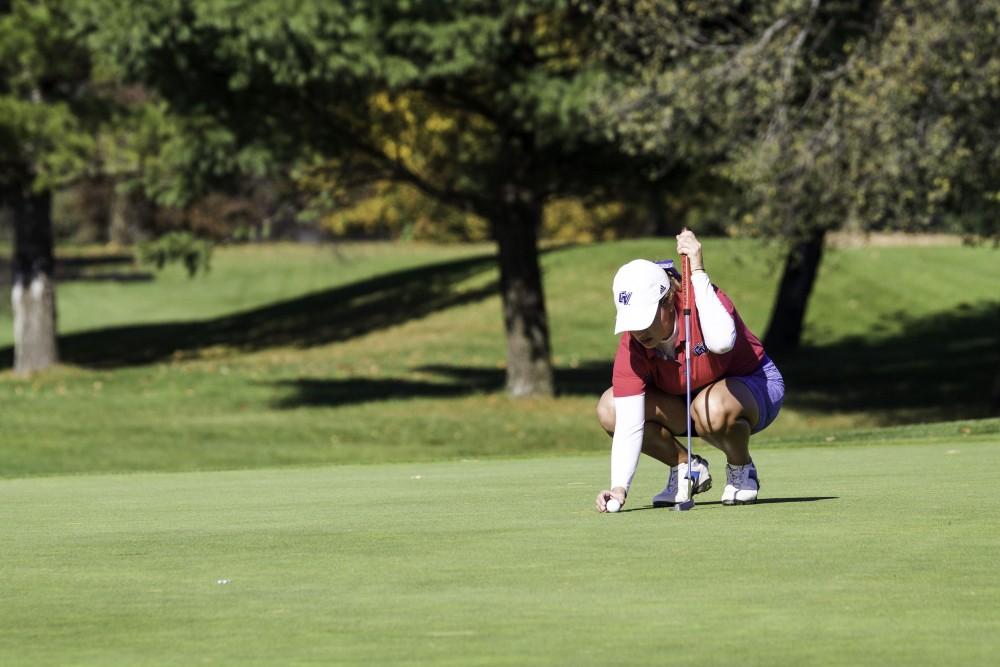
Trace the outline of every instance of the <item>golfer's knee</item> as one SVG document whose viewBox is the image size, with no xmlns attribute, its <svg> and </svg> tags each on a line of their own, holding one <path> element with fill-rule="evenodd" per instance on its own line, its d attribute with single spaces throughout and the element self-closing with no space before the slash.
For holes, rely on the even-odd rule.
<svg viewBox="0 0 1000 667">
<path fill-rule="evenodd" d="M 747 423 L 742 416 L 742 407 L 738 401 L 730 400 L 729 397 L 717 392 L 707 392 L 697 398 L 692 406 L 693 418 L 700 434 L 712 436 L 726 436 L 735 430 L 744 428 Z"/>
<path fill-rule="evenodd" d="M 596 409 L 598 421 L 604 430 L 609 433 L 613 433 L 615 426 L 615 412 L 613 394 L 613 390 L 609 388 L 604 393 L 599 400 Z"/>
</svg>

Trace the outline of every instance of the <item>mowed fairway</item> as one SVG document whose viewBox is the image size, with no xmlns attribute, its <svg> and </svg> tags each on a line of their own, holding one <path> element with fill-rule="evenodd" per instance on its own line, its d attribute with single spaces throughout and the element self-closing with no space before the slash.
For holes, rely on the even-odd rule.
<svg viewBox="0 0 1000 667">
<path fill-rule="evenodd" d="M 717 503 L 725 477 L 719 456 L 709 451 L 717 484 L 689 514 L 649 509 L 648 500 L 662 482 L 663 468 L 647 459 L 641 463 L 631 501 L 620 515 L 600 515 L 591 508 L 593 497 L 607 478 L 607 460 L 601 456 L 187 473 L 57 477 L 0 481 L 3 556 L 0 563 L 0 663 L 7 665 L 80 664 L 357 664 L 468 665 L 711 664 L 808 665 L 993 664 L 1000 651 L 1000 580 L 995 573 L 1000 544 L 1000 440 L 995 435 L 899 444 L 758 449 L 764 503 L 731 509 Z"/>
</svg>

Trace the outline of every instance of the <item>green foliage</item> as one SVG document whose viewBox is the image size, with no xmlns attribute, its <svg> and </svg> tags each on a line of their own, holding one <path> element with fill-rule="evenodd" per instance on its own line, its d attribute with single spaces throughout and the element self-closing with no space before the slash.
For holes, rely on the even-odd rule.
<svg viewBox="0 0 1000 667">
<path fill-rule="evenodd" d="M 145 93 L 134 99 L 126 99 L 118 109 L 113 124 L 106 127 L 99 137 L 103 160 L 102 171 L 115 179 L 124 190 L 137 189 L 158 204 L 169 207 L 182 207 L 190 203 L 196 194 L 209 192 L 215 187 L 223 184 L 217 173 L 238 173 L 238 154 L 232 134 L 208 118 L 180 118 L 170 112 L 165 103 Z"/>
<path fill-rule="evenodd" d="M 0 98 L 0 141 L 8 151 L 8 161 L 15 155 L 23 163 L 33 165 L 38 187 L 51 187 L 68 182 L 85 170 L 94 144 L 88 134 L 82 130 L 78 119 L 65 103 L 48 104 L 6 96 Z M 5 178 L 9 183 L 18 179 L 18 173 L 6 170 Z"/>
<path fill-rule="evenodd" d="M 986 236 L 996 235 L 998 140 L 994 113 L 1000 81 L 995 45 L 1000 2 L 871 2 L 788 0 L 773 3 L 679 2 L 675 0 L 539 2 L 276 2 L 175 1 L 134 5 L 103 0 L 30 2 L 14 0 L 0 20 L 0 179 L 13 183 L 27 169 L 39 187 L 55 187 L 85 175 L 108 175 L 122 187 L 141 189 L 160 206 L 182 207 L 215 190 L 235 191 L 246 177 L 272 178 L 320 163 L 332 190 L 351 193 L 344 213 L 333 213 L 345 200 L 308 202 L 316 218 L 353 233 L 372 227 L 422 236 L 436 219 L 444 237 L 478 237 L 496 202 L 501 181 L 515 177 L 544 198 L 634 202 L 630 187 L 648 182 L 667 192 L 691 223 L 762 235 L 811 227 L 955 229 Z M 437 202 L 411 223 L 391 222 L 411 215 L 420 195 Z M 386 196 L 361 217 L 356 207 L 374 189 Z M 581 236 L 571 228 L 552 232 L 561 237 Z M 403 181 L 423 194 L 387 185 Z"/>
<path fill-rule="evenodd" d="M 384 181 L 404 182 L 439 202 L 483 218 L 496 217 L 502 182 L 515 180 L 536 198 L 588 191 L 603 178 L 612 179 L 625 173 L 613 167 L 614 147 L 603 143 L 583 120 L 588 90 L 602 81 L 587 60 L 588 32 L 565 2 L 358 3 L 348 2 L 253 3 L 186 2 L 137 7 L 97 0 L 91 1 L 92 44 L 108 67 L 156 91 L 187 117 L 212 116 L 230 132 L 234 143 L 213 156 L 191 160 L 194 173 L 231 173 L 232 157 L 248 146 L 267 146 L 258 153 L 264 165 L 312 168 L 317 162 L 336 175 L 337 187 L 347 192 Z"/>
<path fill-rule="evenodd" d="M 0 186 L 51 188 L 67 182 L 85 171 L 94 148 L 90 127 L 102 112 L 90 81 L 89 56 L 64 3 L 57 0 L 38 2 L 14 0 L 0 14 L 0 156 Z"/>
<path fill-rule="evenodd" d="M 594 102 L 594 116 L 609 135 L 619 137 L 629 153 L 657 158 L 664 172 L 676 171 L 679 164 L 695 176 L 706 171 L 733 183 L 742 193 L 742 208 L 731 217 L 733 233 L 794 236 L 808 229 L 831 229 L 846 226 L 859 229 L 964 230 L 988 236 L 997 234 L 997 126 L 991 117 L 998 105 L 997 3 L 954 0 L 935 4 L 917 0 L 876 4 L 859 2 L 693 3 L 659 0 L 630 3 L 611 1 L 581 4 L 597 24 L 605 60 L 623 72 Z"/>
<path fill-rule="evenodd" d="M 760 144 L 746 146 L 730 172 L 747 186 L 757 204 L 754 222 L 768 230 L 767 219 L 789 220 L 799 217 L 826 228 L 884 229 L 958 231 L 987 236 L 997 235 L 998 201 L 992 196 L 1000 179 L 995 152 L 1000 135 L 991 119 L 998 102 L 997 83 L 1000 63 L 995 46 L 999 3 L 914 2 L 884 4 L 865 31 L 842 45 L 846 57 L 838 68 L 827 73 L 822 92 L 800 103 L 795 122 L 764 138 Z"/>
<path fill-rule="evenodd" d="M 1000 126 L 994 121 L 1000 104 L 1000 52 L 997 48 L 1000 2 L 972 2 L 950 0 L 936 3 L 914 2 L 884 9 L 880 29 L 870 43 L 861 45 L 837 92 L 842 109 L 842 133 L 850 137 L 855 150 L 848 153 L 855 216 L 873 226 L 921 230 L 929 228 L 959 230 L 978 235 L 1000 238 Z"/>
<path fill-rule="evenodd" d="M 174 231 L 163 235 L 153 240 L 140 243 L 136 249 L 140 263 L 151 265 L 161 270 L 168 264 L 178 263 L 182 264 L 190 277 L 194 277 L 199 271 L 206 272 L 210 270 L 212 250 L 211 243 L 188 232 Z"/>
<path fill-rule="evenodd" d="M 822 106 L 827 85 L 823 76 L 838 66 L 837 50 L 827 43 L 834 35 L 843 40 L 842 26 L 859 18 L 848 3 L 828 3 L 790 2 L 739 4 L 721 2 L 691 3 L 662 0 L 628 3 L 612 1 L 584 5 L 600 28 L 603 57 L 621 73 L 594 102 L 595 121 L 610 135 L 619 137 L 628 153 L 649 157 L 663 174 L 680 174 L 682 187 L 692 179 L 708 182 L 718 179 L 732 183 L 740 190 L 743 213 L 733 210 L 728 221 L 733 232 L 798 226 L 801 216 L 810 219 L 802 225 L 832 224 L 831 219 L 815 220 L 814 215 L 836 218 L 838 212 L 824 200 L 816 170 L 803 170 L 800 162 L 790 163 L 786 138 L 802 122 L 801 109 Z M 812 208 L 804 208 L 803 197 Z"/>
</svg>

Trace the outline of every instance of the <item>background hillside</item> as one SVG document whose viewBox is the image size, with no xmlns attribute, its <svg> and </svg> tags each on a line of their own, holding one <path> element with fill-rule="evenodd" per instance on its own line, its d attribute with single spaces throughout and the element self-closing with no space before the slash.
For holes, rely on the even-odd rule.
<svg viewBox="0 0 1000 667">
<path fill-rule="evenodd" d="M 609 281 L 618 265 L 634 257 L 671 257 L 670 243 L 654 238 L 592 245 L 547 248 L 543 253 L 544 283 L 550 309 L 557 396 L 519 401 L 503 393 L 505 350 L 492 249 L 488 245 L 443 246 L 415 243 L 346 243 L 329 246 L 267 245 L 220 248 L 209 273 L 192 279 L 176 267 L 155 275 L 131 264 L 81 263 L 60 290 L 61 367 L 31 380 L 0 373 L 0 449 L 4 476 L 100 471 L 222 469 L 280 465 L 431 460 L 605 451 L 609 442 L 592 417 L 594 402 L 608 384 L 614 347 Z M 991 248 L 952 246 L 852 247 L 829 250 L 807 318 L 804 349 L 779 361 L 788 382 L 788 399 L 780 418 L 755 443 L 838 442 L 854 430 L 990 417 L 989 392 L 1000 358 L 997 343 L 1000 271 Z M 747 240 L 707 239 L 704 246 L 711 278 L 731 295 L 748 325 L 759 333 L 765 323 L 776 284 L 777 247 Z M 0 321 L 0 358 L 11 356 L 8 322 Z M 991 420 L 973 429 L 996 429 Z"/>
</svg>

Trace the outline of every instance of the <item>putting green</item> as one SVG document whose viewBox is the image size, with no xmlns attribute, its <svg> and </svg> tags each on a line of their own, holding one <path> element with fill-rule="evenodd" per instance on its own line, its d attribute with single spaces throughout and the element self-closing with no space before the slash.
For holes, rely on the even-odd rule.
<svg viewBox="0 0 1000 667">
<path fill-rule="evenodd" d="M 433 664 L 580 665 L 593 664 L 989 664 L 1000 654 L 1000 579 L 995 570 L 1000 547 L 1000 441 L 760 450 L 755 455 L 763 482 L 761 505 L 728 509 L 717 503 L 725 480 L 720 457 L 711 451 L 717 486 L 689 514 L 647 508 L 664 478 L 664 467 L 643 459 L 630 502 L 619 515 L 598 515 L 592 508 L 593 497 L 607 479 L 605 457 L 341 467 L 230 472 L 65 477 L 0 481 L 3 550 L 0 567 L 0 663 L 7 665 L 76 664 Z"/>
</svg>

